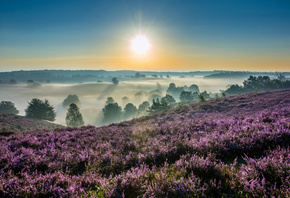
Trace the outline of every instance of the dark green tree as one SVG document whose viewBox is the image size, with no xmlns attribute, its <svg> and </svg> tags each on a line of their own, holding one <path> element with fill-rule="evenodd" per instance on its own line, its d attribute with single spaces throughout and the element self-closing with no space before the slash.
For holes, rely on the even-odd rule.
<svg viewBox="0 0 290 198">
<path fill-rule="evenodd" d="M 153 103 L 149 109 L 149 111 L 152 115 L 152 113 L 156 113 L 170 108 L 169 104 L 165 101 L 160 102 L 160 101 L 157 97 L 156 102 L 153 98 Z"/>
<path fill-rule="evenodd" d="M 80 105 L 80 101 L 77 95 L 68 95 L 66 99 L 64 99 L 63 104 L 64 107 L 67 107 L 71 105 L 69 104 L 75 103 L 73 104 Z"/>
<path fill-rule="evenodd" d="M 16 108 L 14 104 L 15 103 L 13 103 L 9 101 L 1 101 L 0 104 L 0 113 L 9 114 L 18 114 L 19 112 Z"/>
<path fill-rule="evenodd" d="M 66 122 L 67 126 L 73 127 L 77 127 L 85 125 L 84 124 L 84 123 L 82 115 L 79 111 L 79 109 L 77 105 L 73 103 L 71 104 L 70 105 L 68 111 L 66 115 Z"/>
<path fill-rule="evenodd" d="M 125 119 L 132 118 L 132 117 L 136 116 L 136 115 L 138 111 L 136 107 L 136 106 L 131 103 L 129 103 L 125 106 L 124 111 L 124 117 Z"/>
<path fill-rule="evenodd" d="M 114 103 L 115 102 L 113 98 L 111 97 L 107 97 L 106 105 L 107 104 Z"/>
<path fill-rule="evenodd" d="M 198 86 L 194 84 L 193 84 L 187 89 L 190 91 L 199 93 L 200 91 Z"/>
<path fill-rule="evenodd" d="M 31 118 L 43 120 L 54 121 L 56 116 L 53 106 L 51 106 L 47 100 L 42 101 L 42 100 L 35 98 L 33 98 L 29 103 L 28 101 L 28 106 L 26 110 L 25 108 L 26 116 L 26 117 Z"/>
<path fill-rule="evenodd" d="M 111 79 L 113 80 L 112 81 L 114 85 L 118 85 L 119 82 L 117 78 L 115 77 Z"/>
<path fill-rule="evenodd" d="M 148 101 L 145 101 L 139 105 L 138 110 L 139 112 L 143 112 L 149 109 L 150 105 Z"/>
<path fill-rule="evenodd" d="M 164 101 L 168 103 L 168 104 L 172 104 L 176 102 L 176 101 L 173 96 L 166 94 L 167 95 L 161 98 L 161 102 L 165 102 Z"/>
<path fill-rule="evenodd" d="M 108 104 L 104 107 L 102 111 L 103 111 L 104 117 L 104 123 L 110 123 L 119 122 L 121 118 L 121 114 L 122 108 L 117 104 L 119 103 L 110 103 Z"/>
<path fill-rule="evenodd" d="M 192 101 L 196 99 L 198 99 L 198 93 L 196 92 L 192 93 L 194 92 L 188 91 L 182 91 L 179 98 L 181 102 L 187 102 Z"/>
</svg>

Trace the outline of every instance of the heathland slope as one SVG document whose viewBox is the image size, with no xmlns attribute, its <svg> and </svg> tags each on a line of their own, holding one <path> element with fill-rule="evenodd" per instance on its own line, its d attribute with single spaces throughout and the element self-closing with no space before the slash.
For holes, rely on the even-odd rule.
<svg viewBox="0 0 290 198">
<path fill-rule="evenodd" d="M 15 115 L 9 114 L 1 114 L 0 112 L 0 132 L 4 133 L 7 132 L 14 132 L 25 131 L 41 129 L 52 130 L 63 127 L 63 126 L 45 121 L 27 118 L 22 116 Z"/>
<path fill-rule="evenodd" d="M 90 126 L 78 128 L 64 128 L 53 131 L 32 131 L 14 134 L 8 137 L 0 137 L 0 197 L 81 197 L 202 197 L 290 197 L 290 156 L 289 152 L 290 132 L 290 90 L 288 89 L 216 99 L 201 103 L 185 105 L 154 115 L 140 118 L 129 121 L 98 128 Z"/>
</svg>

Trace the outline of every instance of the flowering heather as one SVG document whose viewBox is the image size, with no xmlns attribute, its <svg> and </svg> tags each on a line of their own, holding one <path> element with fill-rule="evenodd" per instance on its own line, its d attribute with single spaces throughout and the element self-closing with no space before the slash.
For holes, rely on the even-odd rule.
<svg viewBox="0 0 290 198">
<path fill-rule="evenodd" d="M 290 197 L 290 89 L 260 93 L 256 93 L 213 100 L 199 104 L 194 104 L 166 111 L 155 115 L 144 117 L 121 123 L 98 128 L 91 126 L 76 128 L 63 128 L 52 131 L 42 130 L 15 133 L 9 136 L 0 136 L 0 197 L 272 197 Z"/>
<path fill-rule="evenodd" d="M 54 130 L 54 129 L 63 127 L 63 126 L 56 124 L 51 123 L 46 121 L 32 119 L 30 118 L 26 118 L 21 116 L 9 114 L 1 114 L 0 112 L 0 132 L 4 133 L 7 132 L 13 132 L 26 131 L 30 130 L 43 129 Z"/>
</svg>

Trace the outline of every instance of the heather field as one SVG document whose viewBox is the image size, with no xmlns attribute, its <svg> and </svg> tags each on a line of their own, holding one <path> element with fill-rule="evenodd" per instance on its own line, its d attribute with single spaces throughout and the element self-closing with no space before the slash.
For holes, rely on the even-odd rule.
<svg viewBox="0 0 290 198">
<path fill-rule="evenodd" d="M 0 112 L 0 131 L 1 135 L 7 135 L 15 133 L 15 132 L 24 131 L 34 130 L 41 129 L 53 130 L 57 128 L 61 128 L 64 126 L 57 124 L 52 123 L 45 121 L 28 118 L 21 116 L 9 114 L 1 114 Z"/>
<path fill-rule="evenodd" d="M 290 197 L 290 89 L 287 89 L 214 99 L 201 103 L 182 105 L 178 105 L 173 109 L 150 116 L 143 117 L 129 121 L 97 128 L 92 126 L 77 128 L 60 128 L 53 131 L 39 130 L 20 132 L 6 136 L 0 136 L 0 197 Z"/>
</svg>

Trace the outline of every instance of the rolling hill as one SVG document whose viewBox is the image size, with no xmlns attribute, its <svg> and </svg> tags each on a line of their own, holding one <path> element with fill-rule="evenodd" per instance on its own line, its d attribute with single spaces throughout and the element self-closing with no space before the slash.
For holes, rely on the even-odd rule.
<svg viewBox="0 0 290 198">
<path fill-rule="evenodd" d="M 77 128 L 63 128 L 52 131 L 45 131 L 37 130 L 17 133 L 0 137 L 0 197 L 152 197 L 290 197 L 290 156 L 289 152 L 290 132 L 290 89 L 287 89 L 214 99 L 201 103 L 190 104 L 182 106 L 150 116 L 143 117 L 129 121 L 97 128 L 92 126 Z"/>
<path fill-rule="evenodd" d="M 27 131 L 40 129 L 53 130 L 57 128 L 61 128 L 64 126 L 45 121 L 27 118 L 22 116 L 15 115 L 9 114 L 1 114 L 0 112 L 0 132 L 5 133 L 5 132 L 10 133 L 23 131 Z"/>
</svg>

